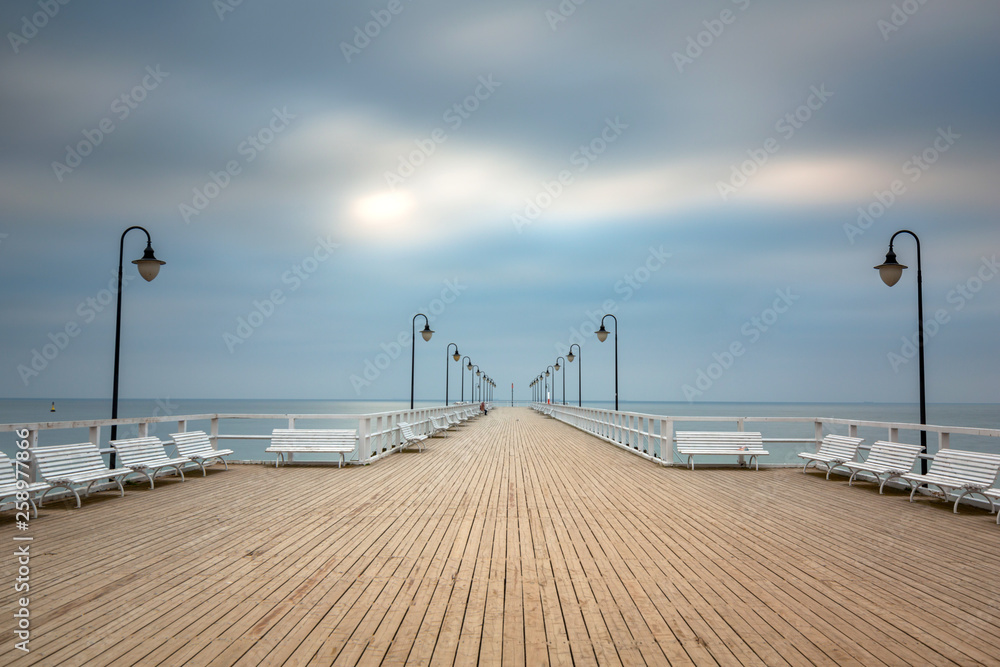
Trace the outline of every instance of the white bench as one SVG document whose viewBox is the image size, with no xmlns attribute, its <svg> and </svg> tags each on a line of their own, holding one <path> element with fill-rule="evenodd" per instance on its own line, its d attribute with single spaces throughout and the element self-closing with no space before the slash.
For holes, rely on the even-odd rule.
<svg viewBox="0 0 1000 667">
<path fill-rule="evenodd" d="M 403 422 L 398 422 L 397 427 L 403 440 L 401 448 L 405 448 L 415 444 L 418 446 L 418 450 L 422 452 L 423 446 L 423 441 L 427 439 L 427 435 L 417 435 L 413 432 L 412 427 L 409 423 Z"/>
<path fill-rule="evenodd" d="M 749 456 L 755 467 L 759 470 L 758 456 L 770 454 L 764 450 L 761 433 L 757 432 L 718 432 L 678 431 L 676 434 L 677 452 L 688 457 L 688 464 L 693 471 L 694 466 L 693 457 L 699 455 Z"/>
<path fill-rule="evenodd" d="M 37 508 L 34 502 L 33 495 L 40 491 L 44 491 L 50 488 L 49 484 L 42 482 L 28 482 L 25 476 L 18 474 L 17 465 L 14 461 L 8 458 L 6 454 L 0 453 L 0 501 L 8 497 L 15 501 L 15 509 L 17 509 L 17 503 L 27 501 L 33 511 L 33 515 L 37 518 Z M 25 462 L 21 461 L 22 470 L 26 472 Z"/>
<path fill-rule="evenodd" d="M 345 455 L 354 451 L 356 447 L 358 438 L 357 430 L 345 429 L 274 429 L 271 438 L 271 445 L 264 451 L 278 454 L 280 459 L 276 459 L 276 468 L 280 460 L 284 462 L 284 455 L 288 454 L 291 463 L 293 453 L 336 453 L 340 455 L 338 468 L 346 462 Z"/>
<path fill-rule="evenodd" d="M 448 413 L 444 415 L 444 417 L 450 426 L 454 426 L 459 425 L 464 422 L 458 415 L 457 413 Z"/>
<path fill-rule="evenodd" d="M 184 482 L 184 477 L 182 469 L 187 463 L 192 463 L 191 459 L 184 457 L 171 458 L 167 456 L 164 445 L 158 438 L 150 436 L 128 439 L 115 440 L 110 442 L 111 446 L 117 451 L 123 465 L 135 472 L 145 475 L 150 484 L 150 488 L 154 489 L 154 477 L 164 469 L 174 469 Z"/>
<path fill-rule="evenodd" d="M 991 499 L 995 499 L 1000 500 L 1000 488 L 992 488 L 984 492 L 984 495 Z M 1000 525 L 1000 511 L 997 511 L 997 524 Z"/>
<path fill-rule="evenodd" d="M 863 438 L 830 434 L 823 438 L 818 451 L 798 453 L 799 457 L 806 459 L 803 469 L 804 474 L 809 463 L 822 463 L 827 467 L 826 476 L 828 480 L 833 468 L 840 466 L 849 461 L 853 461 L 856 457 L 858 448 Z"/>
<path fill-rule="evenodd" d="M 446 431 L 451 428 L 452 424 L 447 421 L 444 416 L 438 417 L 431 416 L 429 420 L 433 428 L 433 435 Z"/>
<path fill-rule="evenodd" d="M 214 449 L 207 434 L 203 430 L 170 434 L 179 455 L 188 458 L 202 469 L 203 476 L 208 476 L 205 467 L 206 463 L 215 460 L 223 463 L 227 471 L 229 466 L 223 457 L 235 453 L 230 449 Z"/>
<path fill-rule="evenodd" d="M 985 493 L 993 484 L 1000 469 L 1000 455 L 949 449 L 940 449 L 934 456 L 927 474 L 908 473 L 900 476 L 911 485 L 910 502 L 920 485 L 937 486 L 946 500 L 948 492 L 962 490 L 956 499 L 953 511 L 957 513 L 958 504 L 964 496 L 976 493 L 983 496 L 989 501 L 991 513 L 995 510 L 993 499 Z"/>
<path fill-rule="evenodd" d="M 910 472 L 921 450 L 921 446 L 904 443 L 884 441 L 876 441 L 872 446 L 865 461 L 847 462 L 841 464 L 852 471 L 849 481 L 850 487 L 859 473 L 865 472 L 873 475 L 879 484 L 879 494 L 883 492 L 884 485 L 892 478 L 898 478 L 905 474 Z"/>
<path fill-rule="evenodd" d="M 77 508 L 81 506 L 80 496 L 74 485 L 86 485 L 84 494 L 88 495 L 93 484 L 105 480 L 110 479 L 118 484 L 122 497 L 125 491 L 120 480 L 133 472 L 130 468 L 109 469 L 105 464 L 98 448 L 90 442 L 77 444 L 32 448 L 31 452 L 39 473 L 46 482 L 52 486 L 41 494 L 38 505 L 42 507 L 45 495 L 56 488 L 64 488 L 72 492 L 76 498 Z"/>
</svg>

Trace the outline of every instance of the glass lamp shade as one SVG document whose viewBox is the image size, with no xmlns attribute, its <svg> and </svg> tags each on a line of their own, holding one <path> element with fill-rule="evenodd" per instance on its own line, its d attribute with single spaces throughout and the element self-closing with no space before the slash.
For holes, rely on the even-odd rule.
<svg viewBox="0 0 1000 667">
<path fill-rule="evenodd" d="M 545 372 L 545 377 L 549 377 L 550 375 L 550 373 L 547 369 Z"/>
<path fill-rule="evenodd" d="M 560 364 L 557 362 L 554 366 L 554 368 L 556 371 L 560 370 Z"/>
<path fill-rule="evenodd" d="M 886 256 L 884 263 L 875 267 L 878 271 L 883 282 L 890 287 L 896 284 L 900 279 L 902 275 L 902 271 L 908 267 L 898 263 L 894 252 L 890 249 Z"/>
<path fill-rule="evenodd" d="M 609 333 L 602 322 L 600 329 L 596 332 L 595 332 L 600 342 L 604 342 L 607 338 Z"/>
<path fill-rule="evenodd" d="M 471 361 L 470 361 L 467 366 L 467 370 L 471 370 L 470 371 L 473 369 L 473 364 L 471 364 Z"/>
<path fill-rule="evenodd" d="M 461 356 L 457 349 L 456 350 L 457 351 L 453 354 L 453 358 L 456 362 L 460 361 L 461 357 Z"/>
<path fill-rule="evenodd" d="M 567 361 L 571 363 L 575 360 L 575 355 L 571 352 L 567 354 Z"/>
<path fill-rule="evenodd" d="M 147 246 L 141 259 L 133 260 L 132 263 L 136 265 L 140 274 L 147 282 L 153 280 L 158 274 L 160 267 L 166 262 L 156 259 L 151 244 L 147 243 Z"/>
<path fill-rule="evenodd" d="M 425 326 L 421 333 L 422 336 L 425 341 L 429 341 L 433 335 L 434 331 L 430 329 L 429 324 L 425 324 Z"/>
</svg>

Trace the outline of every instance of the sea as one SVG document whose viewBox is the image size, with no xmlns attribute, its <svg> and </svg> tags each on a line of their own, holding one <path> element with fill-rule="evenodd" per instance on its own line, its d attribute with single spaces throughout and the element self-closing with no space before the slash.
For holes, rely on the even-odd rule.
<svg viewBox="0 0 1000 667">
<path fill-rule="evenodd" d="M 916 404 L 888 403 L 832 403 L 620 402 L 621 411 L 675 417 L 675 430 L 736 430 L 734 418 L 747 417 L 746 430 L 761 431 L 765 439 L 813 439 L 813 422 L 754 422 L 753 417 L 846 418 L 866 421 L 919 423 L 919 410 Z M 316 414 L 343 415 L 343 419 L 299 420 L 296 425 L 302 428 L 356 428 L 356 421 L 349 416 L 408 409 L 409 400 L 362 401 L 340 400 L 244 399 L 124 399 L 119 401 L 119 417 L 175 416 L 214 414 Z M 0 425 L 110 419 L 111 400 L 103 399 L 0 399 Z M 928 424 L 1000 430 L 1000 404 L 950 404 L 936 403 L 927 405 Z M 287 419 L 226 419 L 221 422 L 220 435 L 268 435 L 273 428 L 287 427 Z M 219 446 L 235 450 L 233 458 L 245 460 L 273 460 L 273 456 L 264 452 L 267 440 L 221 439 Z M 951 448 L 1000 453 L 1000 438 L 952 433 L 950 441 Z M 40 430 L 39 446 L 89 441 L 87 428 Z M 796 453 L 811 448 L 801 443 L 768 443 L 768 463 L 792 463 L 798 460 Z M 150 424 L 148 433 L 166 440 L 177 429 L 176 421 Z M 858 435 L 865 438 L 865 444 L 889 438 L 886 428 L 859 427 Z M 16 434 L 3 431 L 0 435 L 0 450 L 11 456 L 16 450 Z M 186 429 L 210 431 L 210 422 L 206 419 L 189 421 Z M 119 427 L 118 438 L 134 437 L 139 433 L 133 424 Z M 919 443 L 919 435 L 912 431 L 900 431 L 899 441 Z M 926 440 L 930 454 L 937 450 L 938 435 L 931 433 Z M 823 432 L 847 434 L 846 425 L 827 425 Z M 585 402 L 583 406 L 610 409 L 614 405 L 606 402 Z M 682 417 L 718 417 L 719 421 L 684 421 Z M 102 428 L 102 446 L 107 446 L 111 428 Z M 416 407 L 438 406 L 440 402 L 416 401 Z M 510 400 L 493 403 L 498 409 L 510 404 Z"/>
</svg>

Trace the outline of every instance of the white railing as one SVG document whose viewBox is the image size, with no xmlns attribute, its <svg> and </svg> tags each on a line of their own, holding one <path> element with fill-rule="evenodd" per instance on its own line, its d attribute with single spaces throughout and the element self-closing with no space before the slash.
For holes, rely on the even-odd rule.
<svg viewBox="0 0 1000 667">
<path fill-rule="evenodd" d="M 1000 430 L 969 427 L 925 425 L 909 423 L 885 422 L 839 418 L 795 417 L 666 416 L 589 407 L 536 403 L 531 406 L 538 411 L 547 410 L 555 418 L 642 457 L 667 465 L 682 464 L 681 460 L 675 456 L 674 445 L 675 424 L 686 422 L 711 422 L 735 425 L 731 430 L 744 431 L 748 423 L 780 423 L 812 425 L 812 437 L 763 437 L 765 444 L 786 444 L 799 446 L 801 451 L 816 450 L 829 426 L 847 427 L 847 435 L 857 437 L 859 428 L 874 428 L 886 431 L 885 440 L 899 442 L 900 432 L 914 432 L 913 442 L 919 442 L 920 431 L 936 436 L 938 449 L 950 448 L 952 435 L 980 436 L 997 439 L 995 449 L 1000 450 Z M 777 465 L 798 466 L 790 456 Z M 922 458 L 933 459 L 933 454 L 927 453 Z M 869 443 L 861 446 L 862 451 L 871 447 Z"/>
<path fill-rule="evenodd" d="M 39 434 L 77 429 L 88 429 L 87 439 L 107 454 L 114 450 L 101 446 L 106 443 L 104 431 L 114 425 L 119 425 L 119 437 L 124 438 L 121 427 L 135 426 L 139 437 L 150 435 L 151 427 L 163 423 L 177 424 L 175 432 L 186 432 L 194 422 L 207 422 L 207 428 L 201 428 L 209 434 L 213 447 L 219 448 L 219 441 L 227 440 L 270 441 L 270 427 L 263 433 L 224 433 L 224 425 L 243 420 L 262 420 L 282 423 L 271 428 L 295 428 L 298 421 L 321 422 L 322 426 L 311 424 L 307 428 L 337 427 L 342 428 L 357 428 L 359 438 L 355 450 L 347 457 L 347 462 L 357 465 L 366 465 L 400 450 L 402 441 L 398 428 L 400 422 L 410 423 L 417 435 L 434 432 L 429 419 L 472 407 L 478 414 L 478 404 L 453 404 L 448 406 L 438 406 L 364 414 L 211 414 L 165 416 L 16 424 L 0 424 L 0 433 L 11 432 L 18 434 L 16 440 L 27 439 L 29 448 L 39 447 Z M 82 441 L 80 436 L 67 433 L 58 444 Z M 250 463 L 264 462 L 263 459 L 234 459 L 230 461 Z M 31 465 L 30 480 L 37 480 L 36 470 Z M 166 445 L 173 445 L 172 439 L 160 437 Z M 3 441 L 4 449 L 13 449 L 7 446 L 9 442 Z M 20 434 L 25 432 L 27 437 L 22 438 Z"/>
</svg>

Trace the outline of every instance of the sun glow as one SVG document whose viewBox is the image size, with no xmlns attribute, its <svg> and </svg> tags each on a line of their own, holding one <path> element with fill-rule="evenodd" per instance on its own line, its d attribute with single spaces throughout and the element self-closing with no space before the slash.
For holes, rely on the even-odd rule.
<svg viewBox="0 0 1000 667">
<path fill-rule="evenodd" d="M 386 192 L 366 196 L 358 200 L 353 207 L 353 212 L 361 222 L 373 225 L 381 225 L 397 223 L 406 217 L 414 208 L 414 201 L 410 195 L 400 192 Z"/>
</svg>

